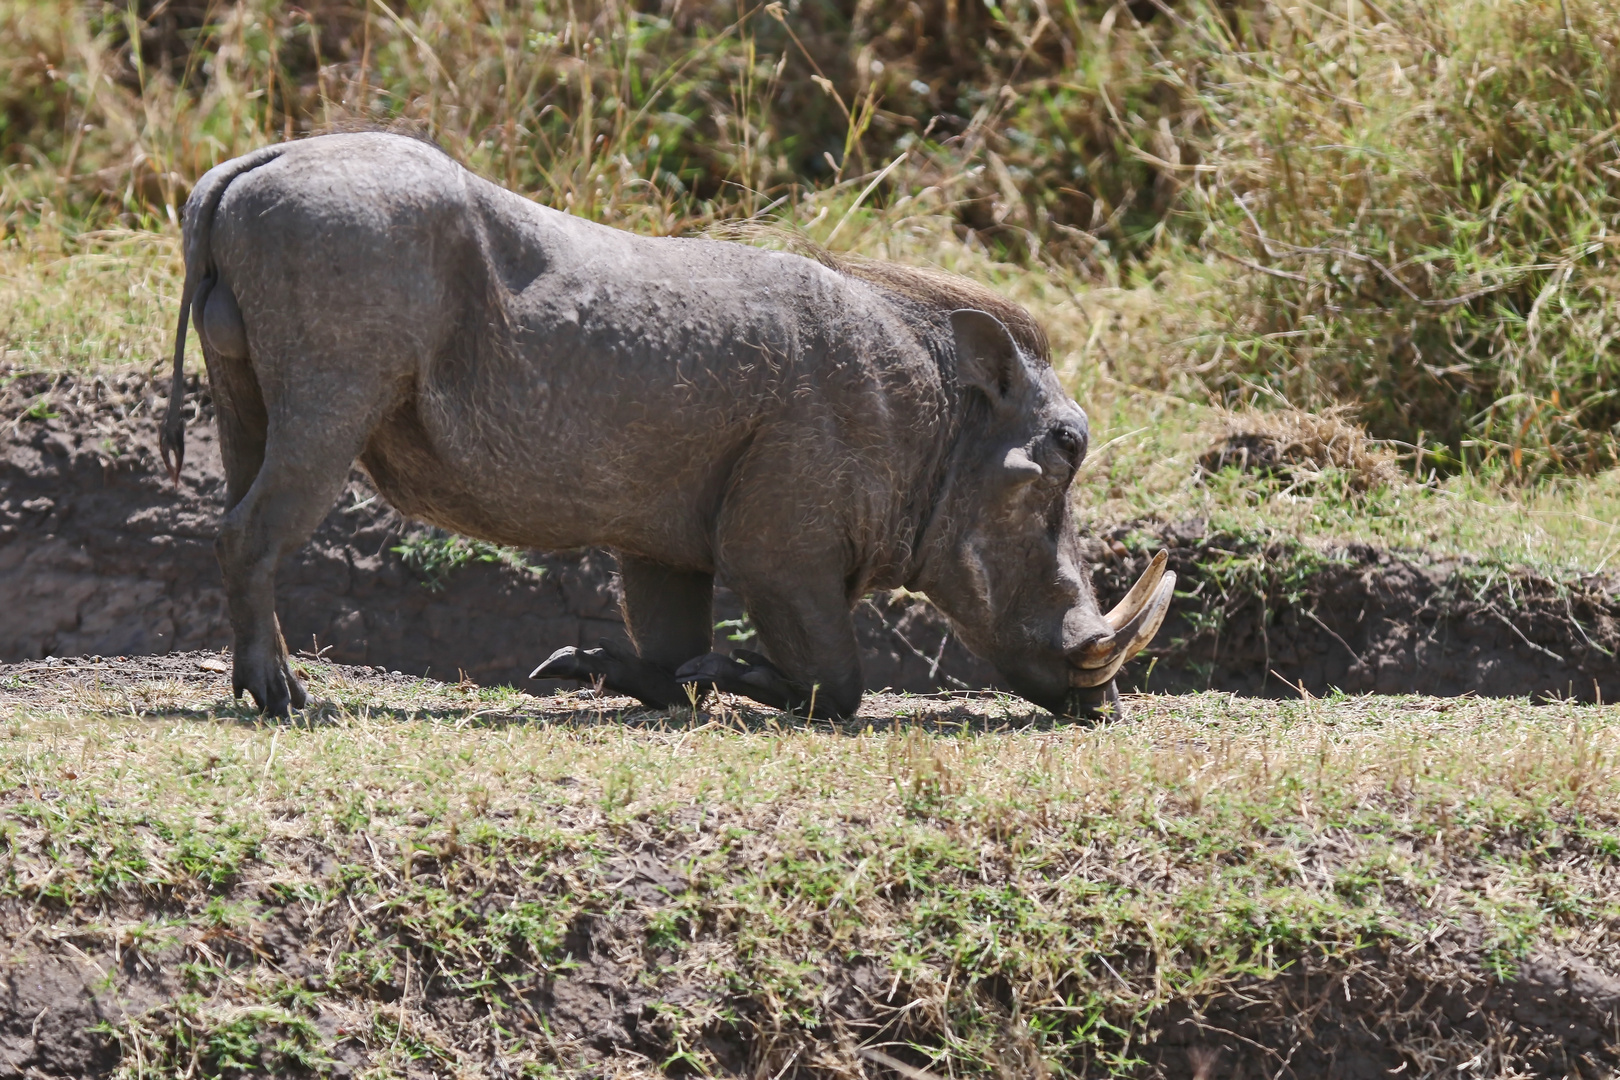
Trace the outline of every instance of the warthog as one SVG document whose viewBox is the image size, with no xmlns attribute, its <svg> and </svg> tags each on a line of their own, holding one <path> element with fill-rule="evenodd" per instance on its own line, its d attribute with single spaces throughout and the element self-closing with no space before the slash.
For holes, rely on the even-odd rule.
<svg viewBox="0 0 1620 1080">
<path fill-rule="evenodd" d="M 1149 641 L 1164 617 L 1174 584 L 1161 555 L 1115 611 L 1100 613 L 1073 525 L 1067 493 L 1088 446 L 1088 421 L 1050 370 L 1044 333 L 1023 309 L 955 276 L 870 262 L 813 258 L 705 239 L 652 239 L 625 233 L 538 205 L 476 176 L 430 145 L 395 134 L 330 135 L 263 149 L 218 166 L 201 179 L 185 205 L 185 275 L 163 452 L 174 478 L 183 462 L 182 357 L 188 317 L 202 339 L 227 474 L 226 511 L 217 542 L 234 636 L 234 688 L 274 715 L 305 704 L 273 610 L 276 561 L 309 538 L 359 460 L 381 493 L 405 515 L 497 544 L 550 550 L 602 545 L 617 553 L 633 650 L 559 648 L 535 676 L 596 681 L 659 708 L 714 689 L 834 719 L 854 713 L 864 692 L 851 608 L 867 592 L 902 586 L 925 593 L 1022 696 L 1058 714 L 1082 714 L 1112 699 L 1115 672 Z M 717 575 L 741 595 L 765 652 L 713 653 L 712 588 Z"/>
</svg>

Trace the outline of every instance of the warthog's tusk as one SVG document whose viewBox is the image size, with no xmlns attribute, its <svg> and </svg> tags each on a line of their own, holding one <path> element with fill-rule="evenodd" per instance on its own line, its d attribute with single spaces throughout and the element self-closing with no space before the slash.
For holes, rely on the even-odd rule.
<svg viewBox="0 0 1620 1080">
<path fill-rule="evenodd" d="M 1079 652 L 1077 660 L 1079 666 L 1086 669 L 1095 669 L 1109 665 L 1116 657 L 1116 645 L 1121 633 L 1144 609 L 1163 577 L 1167 563 L 1167 552 L 1161 550 L 1121 601 L 1105 617 L 1112 635 L 1093 641 Z"/>
<path fill-rule="evenodd" d="M 1148 567 L 1126 595 L 1105 617 L 1111 629 L 1117 634 L 1137 615 L 1157 586 L 1166 569 L 1168 556 L 1164 549 L 1156 554 Z"/>
<path fill-rule="evenodd" d="M 1163 572 L 1163 559 L 1155 559 L 1155 565 L 1161 572 L 1157 587 L 1131 620 L 1118 628 L 1112 636 L 1094 644 L 1085 650 L 1081 665 L 1072 669 L 1070 683 L 1074 687 L 1090 687 L 1102 685 L 1113 679 L 1121 667 L 1150 643 L 1162 624 L 1173 596 L 1177 576 L 1172 572 Z"/>
</svg>

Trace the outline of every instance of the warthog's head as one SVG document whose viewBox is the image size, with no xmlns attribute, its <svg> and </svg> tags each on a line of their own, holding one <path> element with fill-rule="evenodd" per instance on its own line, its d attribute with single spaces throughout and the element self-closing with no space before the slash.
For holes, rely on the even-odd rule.
<svg viewBox="0 0 1620 1080">
<path fill-rule="evenodd" d="M 1023 353 L 1004 324 L 983 311 L 965 309 L 951 313 L 959 377 L 969 398 L 944 489 L 924 542 L 917 584 L 951 618 L 967 647 L 992 662 L 1020 695 L 1059 715 L 1089 715 L 1103 702 L 1120 667 L 1149 643 L 1166 616 L 1175 581 L 1162 552 L 1119 605 L 1106 614 L 1100 610 L 1078 539 L 1069 502 L 1070 487 L 1088 448 L 1089 427 L 1086 415 L 1063 390 L 1050 366 Z"/>
</svg>

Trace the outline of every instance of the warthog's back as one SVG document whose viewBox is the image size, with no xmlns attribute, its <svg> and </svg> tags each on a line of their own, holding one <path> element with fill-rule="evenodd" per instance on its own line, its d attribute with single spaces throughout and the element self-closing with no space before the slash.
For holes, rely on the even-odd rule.
<svg viewBox="0 0 1620 1080">
<path fill-rule="evenodd" d="M 408 514 L 502 542 L 550 548 L 602 544 L 676 564 L 711 569 L 716 520 L 739 485 L 779 484 L 785 497 L 752 504 L 837 528 L 881 563 L 927 488 L 947 411 L 938 367 L 899 303 L 881 289 L 797 256 L 712 241 L 639 237 L 550 210 L 483 181 L 428 144 L 376 133 L 322 138 L 294 145 L 230 184 L 213 224 L 213 257 L 239 301 L 259 378 L 307 383 L 302 399 L 342 407 L 342 385 L 380 375 L 399 389 L 379 414 L 361 458 L 388 498 Z"/>
</svg>

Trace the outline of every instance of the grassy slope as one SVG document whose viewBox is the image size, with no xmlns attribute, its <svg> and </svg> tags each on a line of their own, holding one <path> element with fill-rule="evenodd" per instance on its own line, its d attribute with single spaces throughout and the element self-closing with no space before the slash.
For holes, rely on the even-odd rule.
<svg viewBox="0 0 1620 1080">
<path fill-rule="evenodd" d="M 884 702 L 865 728 L 835 732 L 726 708 L 695 717 L 604 714 L 588 705 L 399 680 L 384 683 L 312 664 L 319 706 L 294 727 L 264 726 L 224 699 L 220 682 L 12 681 L 0 713 L 6 899 L 25 908 L 34 940 L 65 942 L 102 969 L 160 971 L 171 995 L 159 1008 L 115 1022 L 127 1067 L 222 1069 L 223 1054 L 285 1067 L 362 1046 L 381 1074 L 415 1060 L 441 1076 L 500 1058 L 513 1074 L 579 1069 L 600 1053 L 563 1024 L 542 1038 L 518 997 L 544 993 L 581 964 L 580 926 L 613 926 L 627 983 L 660 1000 L 640 1052 L 608 1055 L 620 1075 L 672 1064 L 715 1069 L 737 1047 L 768 1076 L 793 1058 L 823 1074 L 856 1074 L 854 1046 L 872 1042 L 946 1075 L 1036 1071 L 1036 1057 L 1061 1070 L 1109 1071 L 1153 1049 L 1166 1002 L 1203 999 L 1240 985 L 1262 1002 L 1271 978 L 1291 968 L 1344 975 L 1397 949 L 1406 971 L 1468 983 L 1542 955 L 1612 960 L 1620 925 L 1620 712 L 1605 708 L 1373 698 L 1256 704 L 1217 696 L 1135 700 L 1130 724 L 1092 730 L 1043 727 L 1004 703 Z M 1480 1048 L 1463 1039 L 1404 1050 L 1418 1075 L 1461 1065 Z M 831 994 L 865 963 L 882 973 L 873 1010 L 849 1015 Z M 652 858 L 659 888 L 628 889 L 639 857 Z M 300 946 L 271 934 L 292 925 Z"/>
<path fill-rule="evenodd" d="M 0 705 L 11 926 L 62 954 L 156 970 L 166 993 L 155 1010 L 115 1021 L 126 1073 L 230 1072 L 230 1060 L 282 1065 L 362 1046 L 380 1071 L 476 1069 L 494 1053 L 516 1074 L 574 1070 L 589 1041 L 536 1027 L 517 994 L 578 971 L 577 926 L 607 926 L 630 982 L 661 999 L 653 1043 L 610 1062 L 621 1073 L 720 1065 L 728 1035 L 768 1074 L 797 1065 L 855 1076 L 857 1042 L 897 1039 L 942 1075 L 1109 1067 L 1143 1052 L 1168 1000 L 1207 995 L 1300 962 L 1342 973 L 1393 946 L 1418 973 L 1466 986 L 1531 956 L 1612 954 L 1620 822 L 1614 709 L 1389 699 L 1253 704 L 1215 696 L 1138 700 L 1128 727 L 1045 730 L 1002 708 L 1006 731 L 886 722 L 927 707 L 890 702 L 871 733 L 834 734 L 749 714 L 640 721 L 422 684 L 363 683 L 316 669 L 321 708 L 299 728 L 262 727 L 212 689 L 170 683 L 95 688 Z M 1267 188 L 1269 109 L 1294 102 L 1298 62 L 1317 89 L 1385 101 L 1368 27 L 1346 36 L 1326 10 L 1243 71 L 1155 61 L 1162 35 L 1099 7 L 1047 32 L 1080 53 L 1065 71 L 1031 47 L 1005 49 L 966 97 L 1019 83 L 975 137 L 925 148 L 860 208 L 854 198 L 894 150 L 879 143 L 838 182 L 798 189 L 783 222 L 842 247 L 969 272 L 1029 304 L 1052 330 L 1057 364 L 1094 418 L 1094 452 L 1075 494 L 1087 524 L 1202 516 L 1231 533 L 1423 547 L 1574 573 L 1614 566 L 1620 480 L 1612 473 L 1524 488 L 1487 469 L 1356 496 L 1337 474 L 1308 489 L 1194 469 L 1219 420 L 1197 369 L 1211 363 L 1217 391 L 1274 386 L 1217 344 L 1266 344 L 1277 327 L 1349 292 L 1376 328 L 1406 302 L 1313 257 L 1273 267 L 1309 278 L 1297 296 L 1258 288 L 1277 279 L 1195 247 L 1192 226 L 1162 218 L 1183 241 L 1154 249 L 1144 208 L 1178 183 L 1143 168 L 1136 150 L 1192 162 L 1213 147 L 1197 113 L 1212 108 L 1233 137 L 1217 161 L 1236 184 Z M 193 105 L 158 76 L 133 104 L 123 83 L 84 77 L 112 48 L 81 40 L 56 57 L 72 88 L 45 127 L 97 120 L 74 166 L 75 138 L 7 148 L 0 255 L 0 345 L 6 363 L 36 369 L 162 364 L 178 292 L 175 235 L 147 158 L 188 173 L 283 128 L 246 95 L 267 76 L 243 50 Z M 1555 270 L 1515 271 L 1552 258 L 1580 269 L 1572 303 L 1547 303 L 1539 340 L 1519 298 L 1477 309 L 1528 373 L 1498 427 L 1554 415 L 1546 358 L 1605 332 L 1606 267 L 1577 243 L 1608 210 L 1506 233 L 1481 270 L 1445 254 L 1474 233 L 1422 234 L 1433 216 L 1486 217 L 1425 201 L 1385 233 L 1342 176 L 1396 153 L 1378 207 L 1410 209 L 1435 181 L 1426 113 L 1395 100 L 1376 124 L 1297 132 L 1280 144 L 1354 143 L 1342 158 L 1307 160 L 1295 237 L 1442 267 L 1435 296 L 1511 278 L 1533 299 Z M 342 100 L 338 112 L 409 114 L 494 174 L 510 169 L 512 118 L 486 90 L 509 81 L 458 4 L 422 4 L 421 24 L 444 24 L 439 68 L 378 19 L 376 56 L 391 56 L 392 103 Z M 695 229 L 758 205 L 650 200 L 581 132 L 545 129 L 561 149 L 525 190 L 649 232 Z M 1613 158 L 1602 111 L 1550 123 L 1546 154 L 1593 174 Z M 736 85 L 682 97 L 696 141 L 739 155 Z M 865 957 L 895 981 L 860 1027 L 822 993 Z M 1265 261 L 1227 187 L 1209 186 L 1215 235 L 1228 255 Z M 1500 79 L 1456 130 L 1557 103 Z M 1422 56 L 1396 55 L 1432 102 L 1455 107 L 1463 83 L 1408 33 Z M 1413 1042 L 1410 1075 L 1499 1060 L 1462 1037 L 1448 1045 Z M 1245 354 L 1352 367 L 1380 355 L 1344 336 L 1318 352 Z M 625 889 L 627 860 L 651 854 L 673 895 Z M 1223 96 L 1194 101 L 1165 89 L 1203 69 L 1220 73 Z M 1026 38 L 1037 14 L 1010 4 L 991 42 Z M 784 176 L 729 164 L 712 172 L 776 194 Z M 642 170 L 647 130 L 604 129 Z M 587 126 L 583 78 L 551 122 Z M 1090 200 L 1051 219 L 1044 199 L 1071 183 Z M 1440 184 L 1497 183 L 1472 155 Z M 54 34 L 15 20 L 22 58 Z M 273 26 L 265 8 L 243 5 L 242 38 Z M 780 136 L 754 98 L 742 94 L 741 120 Z M 99 183 L 120 215 L 79 215 Z M 493 1007 L 456 1014 L 422 987 Z M 1566 5 L 1518 4 L 1544 30 Z M 305 946 L 276 945 L 268 931 L 293 919 Z M 551 79 L 555 58 L 538 51 L 523 78 Z M 538 130 L 540 96 L 520 103 L 516 123 Z M 335 104 L 306 85 L 303 121 Z M 50 2 L 0 7 L 62 22 Z M 1557 192 L 1598 190 L 1607 181 L 1557 178 Z M 466 100 L 452 101 L 441 77 L 453 68 Z M 1450 4 L 1466 16 L 1515 6 Z M 507 160 L 477 137 L 501 131 Z"/>
</svg>

